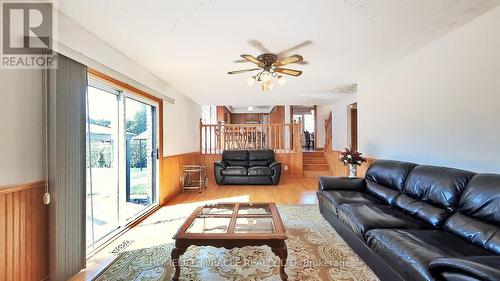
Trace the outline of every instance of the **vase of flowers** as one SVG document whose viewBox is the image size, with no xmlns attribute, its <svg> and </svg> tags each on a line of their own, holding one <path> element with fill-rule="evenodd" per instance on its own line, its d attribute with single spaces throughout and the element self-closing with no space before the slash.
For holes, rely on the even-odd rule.
<svg viewBox="0 0 500 281">
<path fill-rule="evenodd" d="M 362 153 L 353 151 L 349 148 L 345 148 L 345 149 L 340 155 L 340 160 L 343 164 L 344 166 L 349 165 L 349 177 L 354 179 L 357 175 L 357 167 L 361 165 L 362 165 L 362 163 L 366 162 L 366 158 L 362 155 Z"/>
</svg>

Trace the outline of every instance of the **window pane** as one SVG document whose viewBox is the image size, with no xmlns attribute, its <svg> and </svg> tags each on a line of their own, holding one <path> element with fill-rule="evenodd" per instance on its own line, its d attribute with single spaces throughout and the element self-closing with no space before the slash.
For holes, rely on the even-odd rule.
<svg viewBox="0 0 500 281">
<path fill-rule="evenodd" d="M 118 165 L 117 161 L 118 111 L 118 103 L 117 96 L 111 93 L 92 87 L 88 87 L 88 96 L 87 141 L 87 222 L 87 247 L 91 249 L 93 241 L 97 243 L 107 235 L 115 230 L 119 227 L 118 206 Z"/>
</svg>

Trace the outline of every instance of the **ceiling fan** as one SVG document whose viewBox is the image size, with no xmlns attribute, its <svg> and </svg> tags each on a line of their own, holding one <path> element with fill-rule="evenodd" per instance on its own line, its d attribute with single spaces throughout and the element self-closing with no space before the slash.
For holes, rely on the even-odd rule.
<svg viewBox="0 0 500 281">
<path fill-rule="evenodd" d="M 271 90 L 273 87 L 272 77 L 277 77 L 279 85 L 283 85 L 286 83 L 286 79 L 281 74 L 293 76 L 301 76 L 302 71 L 281 67 L 289 64 L 301 62 L 303 61 L 303 57 L 297 54 L 280 59 L 279 60 L 277 54 L 265 53 L 258 56 L 257 58 L 251 55 L 243 54 L 240 56 L 246 61 L 251 62 L 258 66 L 258 68 L 245 69 L 227 72 L 230 74 L 237 74 L 255 71 L 260 71 L 257 75 L 247 78 L 247 83 L 250 87 L 257 81 L 262 82 L 261 87 L 263 91 Z"/>
<path fill-rule="evenodd" d="M 262 81 L 262 90 L 269 90 L 273 88 L 273 85 L 269 75 L 273 76 L 278 78 L 278 83 L 283 86 L 286 82 L 286 79 L 277 73 L 295 76 L 299 76 L 302 72 L 297 70 L 282 68 L 280 66 L 293 63 L 300 64 L 306 64 L 308 63 L 301 58 L 303 57 L 299 55 L 287 56 L 292 52 L 307 46 L 314 42 L 307 40 L 287 49 L 277 52 L 272 52 L 259 40 L 252 39 L 247 42 L 262 54 L 256 58 L 249 55 L 240 55 L 244 59 L 235 60 L 236 63 L 252 62 L 258 65 L 261 68 L 256 68 L 249 70 L 232 71 L 228 74 L 237 74 L 251 71 L 262 70 L 262 72 L 247 79 L 247 83 L 251 86 L 257 81 Z M 263 73 L 267 65 L 268 69 L 278 68 L 278 72 L 274 69 L 273 73 L 266 70 L 267 74 Z M 263 81 L 263 79 L 268 79 L 267 81 Z"/>
</svg>

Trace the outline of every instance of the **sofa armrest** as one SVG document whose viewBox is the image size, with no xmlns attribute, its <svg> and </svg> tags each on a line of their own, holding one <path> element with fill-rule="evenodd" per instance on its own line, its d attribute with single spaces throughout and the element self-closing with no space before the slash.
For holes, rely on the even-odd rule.
<svg viewBox="0 0 500 281">
<path fill-rule="evenodd" d="M 319 177 L 318 182 L 318 188 L 320 191 L 335 190 L 342 190 L 361 191 L 366 188 L 366 183 L 364 178 L 359 178 L 337 177 Z"/>
<path fill-rule="evenodd" d="M 218 185 L 221 185 L 223 182 L 224 176 L 223 176 L 221 171 L 227 167 L 227 166 L 225 161 L 215 161 L 214 164 L 214 174 L 215 180 Z"/>
<path fill-rule="evenodd" d="M 223 161 L 216 161 L 215 160 L 214 165 L 219 167 L 223 169 L 225 169 L 227 167 L 226 162 L 222 160 Z"/>
<path fill-rule="evenodd" d="M 463 280 L 487 280 L 489 281 L 500 280 L 500 256 L 470 256 L 472 257 L 450 258 L 438 258 L 431 261 L 429 268 L 433 276 L 438 280 L 454 281 Z"/>
<path fill-rule="evenodd" d="M 281 166 L 281 163 L 277 161 L 275 161 L 271 162 L 269 165 L 268 164 L 269 168 L 273 168 L 279 166 Z"/>
</svg>

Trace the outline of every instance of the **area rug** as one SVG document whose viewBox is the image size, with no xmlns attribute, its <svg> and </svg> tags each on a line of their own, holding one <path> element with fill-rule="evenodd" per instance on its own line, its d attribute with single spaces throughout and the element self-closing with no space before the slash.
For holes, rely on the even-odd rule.
<svg viewBox="0 0 500 281">
<path fill-rule="evenodd" d="M 378 280 L 373 273 L 323 218 L 319 212 L 317 205 L 280 205 L 278 207 L 289 238 L 286 243 L 288 248 L 288 261 L 285 268 L 290 280 L 320 280 L 351 281 Z M 222 248 L 191 246 L 179 260 L 182 265 L 180 280 L 199 281 L 211 280 L 218 281 L 248 281 L 279 280 L 279 260 L 267 246 L 238 248 L 229 250 Z M 143 281 L 170 280 L 173 270 L 170 260 L 170 254 L 173 244 L 165 244 L 148 248 L 133 250 L 122 253 L 94 280 L 98 281 L 111 280 L 139 280 Z"/>
</svg>

